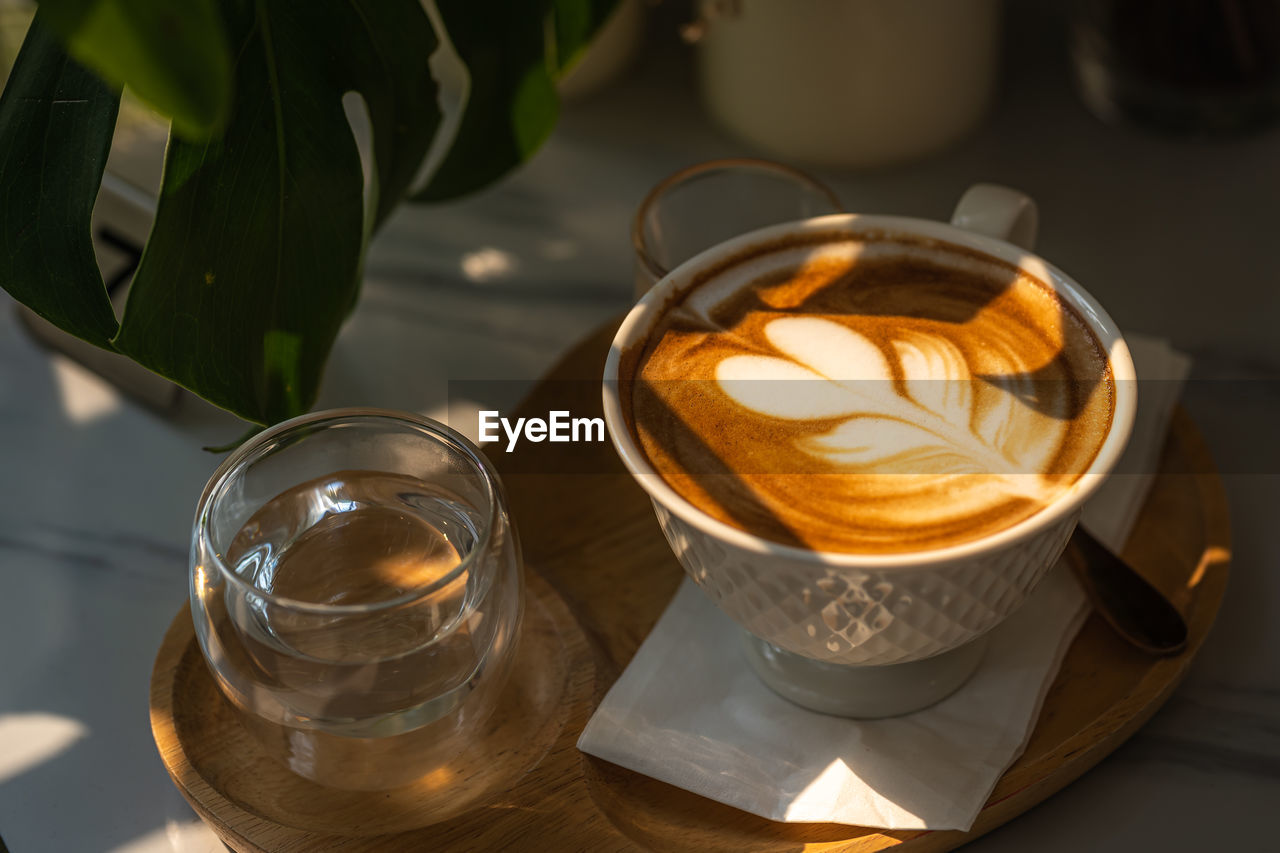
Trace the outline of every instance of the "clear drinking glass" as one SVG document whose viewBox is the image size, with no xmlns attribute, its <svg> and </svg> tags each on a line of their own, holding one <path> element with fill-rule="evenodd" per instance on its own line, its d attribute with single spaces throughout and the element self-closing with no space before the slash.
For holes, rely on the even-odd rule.
<svg viewBox="0 0 1280 853">
<path fill-rule="evenodd" d="M 404 412 L 348 409 L 310 414 L 278 425 L 249 440 L 222 462 L 203 492 L 194 521 L 190 586 L 192 613 L 201 649 L 220 687 L 250 729 L 273 756 L 304 777 L 341 789 L 383 789 L 405 784 L 446 765 L 490 715 L 510 668 L 522 610 L 521 556 L 497 476 L 484 456 L 461 435 L 438 423 Z"/>
<path fill-rule="evenodd" d="M 655 185 L 636 211 L 631 232 L 636 259 L 635 297 L 639 297 L 668 272 L 700 252 L 733 237 L 770 225 L 844 211 L 836 195 L 819 181 L 797 169 L 771 161 L 749 158 L 709 160 L 680 170 Z"/>
</svg>

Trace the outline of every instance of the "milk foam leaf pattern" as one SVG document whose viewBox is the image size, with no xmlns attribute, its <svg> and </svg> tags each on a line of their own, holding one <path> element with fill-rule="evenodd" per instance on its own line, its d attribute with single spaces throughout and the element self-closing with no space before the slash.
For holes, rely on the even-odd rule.
<svg viewBox="0 0 1280 853">
<path fill-rule="evenodd" d="M 987 472 L 973 455 L 951 445 L 926 428 L 895 418 L 864 415 L 846 420 L 833 429 L 801 444 L 803 448 L 838 465 L 857 467 L 864 470 L 907 471 L 926 470 L 931 473 L 962 474 L 978 474 Z"/>
<path fill-rule="evenodd" d="M 93 205 L 104 170 L 119 103 L 119 95 L 67 54 L 46 24 L 43 6 L 32 24 L 0 100 L 0 283 L 13 297 L 62 329 L 100 347 L 110 348 L 118 325 L 95 259 L 89 229 Z"/>
<path fill-rule="evenodd" d="M 232 58 L 215 0 L 45 0 L 38 5 L 47 24 L 64 40 L 68 53 L 118 89 L 126 85 L 159 113 L 172 119 L 174 132 L 188 138 L 206 138 L 222 129 L 232 102 Z"/>
<path fill-rule="evenodd" d="M 726 393 L 740 404 L 755 412 L 789 420 L 815 420 L 849 415 L 860 410 L 865 404 L 859 392 L 793 362 L 767 356 L 738 355 L 725 358 L 716 368 L 716 381 Z"/>
<path fill-rule="evenodd" d="M 907 393 L 899 393 L 893 368 L 886 353 L 869 338 L 831 319 L 786 317 L 769 321 L 764 334 L 781 356 L 735 355 L 723 359 L 716 368 L 716 378 L 723 391 L 740 404 L 760 414 L 790 420 L 846 419 L 833 429 L 800 442 L 800 449 L 838 465 L 885 473 L 982 474 L 1003 475 L 1011 492 L 1035 490 L 1033 479 L 1017 475 L 1026 468 L 974 432 L 972 378 L 963 354 L 954 344 L 937 337 L 913 333 L 893 342 L 893 353 Z"/>
<path fill-rule="evenodd" d="M 788 317 L 770 322 L 765 329 L 766 338 L 771 345 L 820 375 L 856 392 L 875 388 L 860 382 L 885 383 L 892 379 L 891 367 L 879 347 L 865 337 L 833 321 L 816 317 Z"/>
<path fill-rule="evenodd" d="M 892 344 L 902 371 L 907 392 L 911 398 L 958 428 L 968 430 L 973 416 L 972 377 L 963 354 L 957 346 L 945 339 L 904 330 L 900 339 L 895 339 Z"/>
</svg>

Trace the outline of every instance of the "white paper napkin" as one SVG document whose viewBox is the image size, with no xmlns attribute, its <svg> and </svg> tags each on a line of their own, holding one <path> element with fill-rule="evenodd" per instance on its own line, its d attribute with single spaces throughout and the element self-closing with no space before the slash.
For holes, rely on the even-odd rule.
<svg viewBox="0 0 1280 853">
<path fill-rule="evenodd" d="M 930 708 L 895 719 L 855 721 L 807 711 L 772 693 L 751 671 L 742 652 L 739 629 L 688 578 L 594 715 L 577 742 L 582 751 L 771 820 L 834 822 L 889 829 L 969 829 L 1003 771 L 1021 754 L 1064 655 L 1088 611 L 1084 597 L 1067 570 L 1059 565 L 1051 571 L 1025 605 L 991 634 L 986 655 L 977 673 L 956 693 Z M 1135 336 L 1128 338 L 1141 382 L 1136 425 L 1120 469 L 1130 472 L 1112 477 L 1085 508 L 1083 522 L 1097 538 L 1116 549 L 1125 543 L 1153 478 L 1155 466 L 1190 361 L 1161 341 Z"/>
</svg>

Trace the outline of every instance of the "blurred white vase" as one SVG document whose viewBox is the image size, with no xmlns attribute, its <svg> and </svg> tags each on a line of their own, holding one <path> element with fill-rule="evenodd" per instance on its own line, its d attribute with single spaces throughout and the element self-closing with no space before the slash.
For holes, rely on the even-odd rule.
<svg viewBox="0 0 1280 853">
<path fill-rule="evenodd" d="M 702 94 L 710 114 L 729 131 L 763 151 L 794 161 L 837 167 L 873 167 L 918 158 L 949 146 L 975 127 L 991 104 L 998 75 L 1001 0 L 702 0 L 698 50 Z"/>
</svg>

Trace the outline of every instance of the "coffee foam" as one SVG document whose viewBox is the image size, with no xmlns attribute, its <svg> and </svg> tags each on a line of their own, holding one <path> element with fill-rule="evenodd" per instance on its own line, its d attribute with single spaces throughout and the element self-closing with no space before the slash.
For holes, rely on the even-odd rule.
<svg viewBox="0 0 1280 853">
<path fill-rule="evenodd" d="M 1001 530 L 1041 510 L 1074 483 L 1094 458 L 1111 423 L 1114 388 L 1101 346 L 1079 317 L 1044 283 L 1010 265 L 950 244 L 882 235 L 837 239 L 757 252 L 720 267 L 668 305 L 641 349 L 623 361 L 622 377 L 638 379 L 627 398 L 627 420 L 651 464 L 679 494 L 712 517 L 772 540 L 829 551 L 888 554 L 956 545 Z"/>
</svg>

